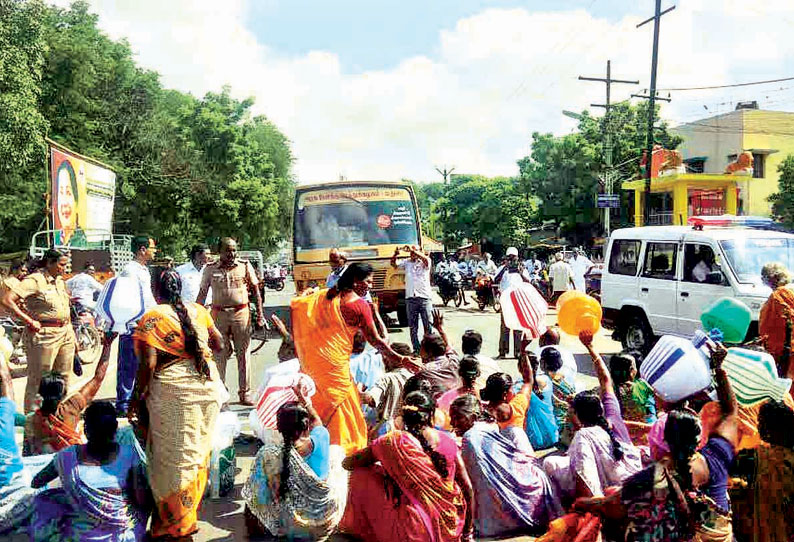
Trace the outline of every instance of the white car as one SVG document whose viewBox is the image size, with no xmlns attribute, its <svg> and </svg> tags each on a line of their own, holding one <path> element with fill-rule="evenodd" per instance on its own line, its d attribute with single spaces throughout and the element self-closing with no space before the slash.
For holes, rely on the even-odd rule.
<svg viewBox="0 0 794 542">
<path fill-rule="evenodd" d="M 601 283 L 601 298 L 604 326 L 615 329 L 614 337 L 620 340 L 626 349 L 646 352 L 652 345 L 655 337 L 666 334 L 690 337 L 701 327 L 700 316 L 710 303 L 721 297 L 732 297 L 742 301 L 752 310 L 753 318 L 748 337 L 757 335 L 759 310 L 772 291 L 761 282 L 760 272 L 765 263 L 777 261 L 784 263 L 789 269 L 794 269 L 794 235 L 781 232 L 737 227 L 708 227 L 701 229 L 683 226 L 661 226 L 620 229 L 613 232 L 609 240 Z"/>
</svg>

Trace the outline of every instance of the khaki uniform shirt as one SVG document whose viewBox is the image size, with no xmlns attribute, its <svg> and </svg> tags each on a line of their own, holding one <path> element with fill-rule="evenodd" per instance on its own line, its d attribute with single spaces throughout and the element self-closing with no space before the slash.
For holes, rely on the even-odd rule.
<svg viewBox="0 0 794 542">
<path fill-rule="evenodd" d="M 249 287 L 257 287 L 258 281 L 253 267 L 248 261 L 238 260 L 230 267 L 223 267 L 220 261 L 207 264 L 203 269 L 201 281 L 200 290 L 207 286 L 211 287 L 212 293 L 213 307 L 223 308 L 249 304 Z"/>
<path fill-rule="evenodd" d="M 64 280 L 60 277 L 53 278 L 40 272 L 36 272 L 29 275 L 16 285 L 8 285 L 19 297 L 25 300 L 26 312 L 33 318 L 39 321 L 46 320 L 55 320 L 66 322 L 70 321 L 70 300 Z"/>
</svg>

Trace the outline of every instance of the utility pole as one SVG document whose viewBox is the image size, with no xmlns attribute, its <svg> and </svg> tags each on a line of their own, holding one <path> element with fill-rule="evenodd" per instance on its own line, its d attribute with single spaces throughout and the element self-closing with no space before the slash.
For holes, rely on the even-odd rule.
<svg viewBox="0 0 794 542">
<path fill-rule="evenodd" d="M 455 168 L 454 166 L 448 170 L 445 164 L 443 171 L 437 167 L 434 167 L 438 173 L 441 174 L 444 180 L 444 190 L 446 193 L 446 188 L 448 180 Z M 443 225 L 446 229 L 447 221 L 447 212 L 446 207 L 443 211 Z M 447 240 L 447 235 L 445 230 L 443 242 L 446 250 Z"/>
<path fill-rule="evenodd" d="M 638 28 L 652 21 L 654 22 L 653 42 L 650 85 L 648 97 L 648 120 L 646 150 L 647 155 L 644 197 L 644 222 L 648 226 L 650 218 L 650 204 L 651 184 L 652 158 L 654 142 L 654 125 L 658 55 L 658 47 L 661 16 L 675 9 L 675 5 L 663 11 L 661 9 L 661 0 L 655 0 L 655 15 L 637 25 Z"/>
<path fill-rule="evenodd" d="M 606 84 L 606 100 L 604 104 L 591 104 L 592 107 L 601 107 L 605 109 L 604 124 L 605 185 L 605 194 L 612 195 L 612 157 L 613 149 L 612 144 L 610 120 L 611 96 L 611 86 L 613 83 L 628 84 L 639 84 L 639 81 L 634 81 L 615 79 L 611 79 L 611 60 L 607 60 L 606 73 L 606 78 L 600 78 L 579 76 L 579 80 L 602 82 Z M 604 227 L 607 238 L 610 234 L 610 218 L 611 208 L 607 206 L 604 210 Z"/>
<path fill-rule="evenodd" d="M 449 177 L 455 169 L 455 167 L 450 168 L 448 171 L 445 165 L 443 170 L 442 170 L 437 167 L 435 167 L 436 171 L 440 174 L 441 174 L 444 180 L 444 184 L 446 185 Z"/>
</svg>

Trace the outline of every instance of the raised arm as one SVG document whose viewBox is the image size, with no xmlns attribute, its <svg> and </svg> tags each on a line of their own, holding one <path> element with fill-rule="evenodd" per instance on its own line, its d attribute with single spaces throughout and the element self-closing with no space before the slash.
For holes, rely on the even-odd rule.
<svg viewBox="0 0 794 542">
<path fill-rule="evenodd" d="M 83 398 L 87 405 L 93 400 L 101 386 L 106 375 L 109 363 L 111 347 L 114 340 L 118 334 L 107 332 L 103 334 L 103 347 L 101 355 L 96 368 L 94 376 L 87 383 L 83 385 L 79 392 Z"/>
<path fill-rule="evenodd" d="M 322 420 L 319 415 L 305 395 L 304 395 L 300 385 L 296 385 L 292 387 L 293 391 L 297 397 L 299 402 L 308 412 L 311 418 L 310 429 L 323 425 Z"/>
<path fill-rule="evenodd" d="M 424 264 L 424 266 L 430 269 L 431 262 L 429 257 L 422 252 L 417 246 L 410 246 L 410 253 L 416 255 L 419 260 Z"/>
<path fill-rule="evenodd" d="M 400 251 L 399 247 L 397 247 L 394 252 L 391 258 L 390 263 L 393 268 L 397 268 L 398 266 L 397 260 L 399 255 Z"/>
<path fill-rule="evenodd" d="M 727 354 L 727 349 L 721 344 L 717 343 L 715 347 L 712 347 L 711 356 L 711 363 L 717 387 L 717 394 L 721 412 L 721 419 L 712 432 L 728 440 L 736 449 L 739 440 L 737 415 L 738 411 L 738 405 L 736 397 L 729 380 L 726 372 L 722 366 L 722 364 Z"/>
<path fill-rule="evenodd" d="M 601 389 L 602 395 L 607 393 L 614 394 L 614 386 L 610 374 L 602 357 L 594 350 L 592 345 L 593 337 L 592 333 L 586 331 L 582 331 L 579 336 L 581 342 L 587 349 L 593 361 Z"/>
<path fill-rule="evenodd" d="M 528 354 L 524 349 L 522 344 L 522 351 L 520 354 L 518 362 L 518 369 L 522 377 L 523 381 L 522 387 L 518 393 L 526 396 L 528 402 L 531 401 L 532 396 L 532 392 L 534 388 L 534 372 L 529 360 Z"/>
<path fill-rule="evenodd" d="M 434 309 L 432 312 L 432 325 L 436 330 L 441 337 L 446 347 L 449 348 L 449 341 L 443 326 L 444 319 L 443 314 L 439 309 Z"/>
</svg>

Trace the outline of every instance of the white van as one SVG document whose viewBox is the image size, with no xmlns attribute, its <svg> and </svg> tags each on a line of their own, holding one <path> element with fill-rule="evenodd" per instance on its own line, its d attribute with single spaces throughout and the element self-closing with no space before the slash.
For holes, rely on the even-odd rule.
<svg viewBox="0 0 794 542">
<path fill-rule="evenodd" d="M 689 337 L 700 327 L 700 315 L 711 302 L 720 297 L 734 297 L 746 303 L 753 313 L 753 321 L 747 336 L 757 336 L 759 310 L 772 291 L 761 282 L 760 271 L 767 262 L 781 261 L 790 269 L 794 269 L 794 235 L 780 232 L 737 227 L 708 227 L 701 229 L 683 226 L 660 226 L 618 229 L 610 236 L 601 285 L 604 327 L 616 329 L 614 336 L 627 349 L 647 352 L 656 336 L 667 334 Z"/>
</svg>

